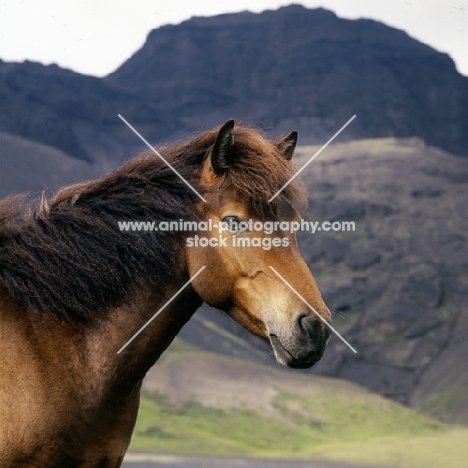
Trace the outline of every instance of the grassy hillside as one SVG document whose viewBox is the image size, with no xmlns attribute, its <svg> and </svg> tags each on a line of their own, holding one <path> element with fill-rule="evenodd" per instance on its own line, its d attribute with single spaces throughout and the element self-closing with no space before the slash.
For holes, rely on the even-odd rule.
<svg viewBox="0 0 468 468">
<path fill-rule="evenodd" d="M 140 411 L 131 446 L 131 451 L 295 458 L 318 458 L 413 467 L 430 466 L 422 464 L 438 444 L 448 449 L 431 457 L 432 466 L 455 467 L 462 454 L 459 440 L 468 435 L 468 429 L 454 429 L 349 382 L 280 370 L 199 350 L 178 340 L 150 372 L 145 382 Z"/>
<path fill-rule="evenodd" d="M 350 445 L 339 448 L 335 448 L 312 454 L 314 458 L 352 463 L 368 464 L 373 466 L 380 465 L 409 468 L 466 468 L 468 458 L 468 428 L 455 428 L 447 432 L 437 434 L 392 438 L 385 440 L 368 442 Z"/>
</svg>

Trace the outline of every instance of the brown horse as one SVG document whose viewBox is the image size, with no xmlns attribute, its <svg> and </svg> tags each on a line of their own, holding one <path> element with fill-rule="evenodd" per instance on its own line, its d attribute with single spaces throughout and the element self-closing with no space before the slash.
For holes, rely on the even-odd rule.
<svg viewBox="0 0 468 468">
<path fill-rule="evenodd" d="M 322 357 L 329 334 L 328 328 L 269 267 L 275 268 L 328 322 L 331 316 L 297 247 L 294 233 L 276 231 L 272 234 L 237 229 L 240 221 L 298 220 L 297 204 L 303 194 L 296 184 L 290 184 L 270 203 L 266 202 L 290 179 L 292 168 L 290 160 L 296 144 L 297 132 L 272 144 L 253 128 L 235 127 L 232 121 L 176 146 L 161 148 L 162 155 L 206 200 L 206 204 L 178 176 L 154 154 L 144 154 L 126 163 L 113 173 L 98 180 L 63 188 L 49 203 L 42 199 L 33 211 L 21 197 L 5 199 L 0 205 L 0 467 L 120 467 L 129 443 L 137 415 L 142 379 L 203 301 L 226 312 L 249 331 L 271 342 L 278 361 L 291 367 L 307 368 Z M 189 244 L 195 233 L 177 231 L 121 232 L 118 221 L 201 221 L 210 219 L 230 229 L 197 232 L 201 236 L 219 241 L 205 247 Z M 118 351 L 202 266 L 207 267 L 118 355 Z M 257 238 L 280 237 L 280 245 L 267 249 L 261 247 L 233 246 L 232 240 Z"/>
</svg>

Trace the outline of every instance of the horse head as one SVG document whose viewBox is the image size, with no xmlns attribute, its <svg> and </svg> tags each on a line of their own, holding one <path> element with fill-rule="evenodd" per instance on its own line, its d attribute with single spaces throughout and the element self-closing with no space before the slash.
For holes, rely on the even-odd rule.
<svg viewBox="0 0 468 468">
<path fill-rule="evenodd" d="M 298 226 L 300 217 L 293 201 L 294 195 L 301 191 L 293 184 L 289 184 L 274 201 L 267 201 L 289 181 L 292 169 L 291 160 L 297 141 L 297 132 L 292 132 L 285 138 L 273 143 L 252 130 L 234 126 L 234 120 L 229 120 L 220 128 L 215 141 L 208 153 L 200 173 L 200 183 L 206 203 L 200 203 L 199 210 L 201 218 L 212 222 L 213 230 L 197 233 L 205 238 L 204 242 L 188 242 L 186 249 L 190 275 L 205 265 L 205 271 L 193 281 L 194 288 L 205 302 L 224 311 L 250 332 L 270 342 L 278 362 L 293 368 L 309 368 L 323 356 L 330 333 L 329 326 L 331 315 L 322 298 L 316 283 L 298 248 L 295 229 L 281 229 L 285 226 Z"/>
</svg>

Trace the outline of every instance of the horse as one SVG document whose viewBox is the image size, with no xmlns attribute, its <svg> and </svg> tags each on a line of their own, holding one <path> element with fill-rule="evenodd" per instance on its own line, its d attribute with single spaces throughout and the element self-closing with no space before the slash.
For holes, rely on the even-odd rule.
<svg viewBox="0 0 468 468">
<path fill-rule="evenodd" d="M 42 467 L 119 468 L 128 447 L 138 412 L 140 389 L 144 376 L 203 302 L 223 311 L 249 331 L 270 344 L 279 363 L 294 368 L 309 368 L 322 357 L 330 334 L 331 315 L 322 298 L 312 274 L 298 251 L 295 232 L 260 233 L 252 229 L 241 229 L 242 221 L 297 221 L 305 196 L 304 188 L 295 181 L 287 185 L 293 170 L 291 160 L 297 141 L 297 131 L 275 141 L 267 140 L 259 130 L 231 121 L 186 140 L 159 148 L 163 161 L 152 152 L 143 152 L 104 177 L 62 188 L 49 200 L 44 196 L 35 201 L 22 195 L 10 196 L 0 202 L 0 465 L 4 468 Z M 223 228 L 197 232 L 206 239 L 205 245 L 189 244 L 195 237 L 187 230 L 122 231 L 117 223 L 127 221 L 210 222 Z M 257 237 L 282 239 L 280 245 L 270 248 L 235 245 L 230 241 Z M 147 327 L 119 353 L 122 346 L 148 321 Z M 316 310 L 307 307 L 296 292 Z"/>
</svg>

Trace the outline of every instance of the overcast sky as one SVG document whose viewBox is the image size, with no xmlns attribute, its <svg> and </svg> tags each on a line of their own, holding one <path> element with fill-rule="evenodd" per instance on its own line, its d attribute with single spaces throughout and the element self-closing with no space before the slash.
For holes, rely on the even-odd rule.
<svg viewBox="0 0 468 468">
<path fill-rule="evenodd" d="M 207 0 L 114 0 L 0 0 L 0 58 L 6 61 L 21 61 L 28 59 L 48 64 L 53 63 L 86 74 L 103 76 L 113 71 L 142 46 L 149 31 L 164 24 L 175 24 L 194 16 L 209 16 L 222 13 L 246 10 L 257 12 L 293 3 L 300 3 L 308 7 L 322 6 L 345 18 L 372 18 L 406 31 L 413 37 L 430 45 L 440 51 L 447 52 L 454 60 L 460 72 L 468 76 L 468 0 L 314 0 L 292 1 L 270 0 L 242 0 L 227 2 Z"/>
</svg>

